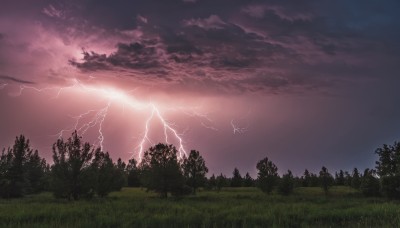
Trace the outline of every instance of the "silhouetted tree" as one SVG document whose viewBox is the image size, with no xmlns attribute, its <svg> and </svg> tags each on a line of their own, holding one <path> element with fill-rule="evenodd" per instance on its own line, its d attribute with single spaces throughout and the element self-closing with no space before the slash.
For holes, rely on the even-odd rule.
<svg viewBox="0 0 400 228">
<path fill-rule="evenodd" d="M 329 172 L 327 168 L 323 166 L 319 174 L 320 183 L 326 195 L 327 193 L 328 195 L 328 191 L 331 186 L 332 186 L 333 182 L 334 181 L 332 176 Z"/>
<path fill-rule="evenodd" d="M 28 152 L 24 166 L 25 178 L 27 182 L 26 189 L 26 193 L 30 194 L 31 193 L 37 193 L 43 190 L 44 190 L 45 185 L 46 185 L 44 177 L 47 166 L 45 159 L 42 159 L 39 155 L 37 150 L 33 152 L 32 150 L 28 151 Z"/>
<path fill-rule="evenodd" d="M 172 145 L 168 145 L 159 143 L 153 147 L 151 147 L 144 153 L 142 161 L 140 165 L 142 181 L 143 186 L 160 194 L 160 196 L 165 198 L 168 196 L 168 192 L 179 192 L 183 186 L 183 175 L 181 171 L 180 166 L 177 159 L 177 152 L 176 148 Z"/>
<path fill-rule="evenodd" d="M 258 171 L 258 177 L 257 179 L 259 188 L 264 192 L 268 193 L 268 194 L 272 192 L 273 188 L 276 186 L 278 179 L 278 175 L 277 171 L 278 169 L 275 164 L 266 157 L 265 158 L 261 160 L 258 162 L 256 167 Z"/>
<path fill-rule="evenodd" d="M 238 169 L 236 168 L 234 168 L 232 180 L 231 178 L 231 187 L 241 187 L 242 185 L 243 179 Z"/>
<path fill-rule="evenodd" d="M 199 151 L 193 150 L 191 150 L 188 158 L 185 157 L 183 160 L 182 167 L 184 176 L 186 180 L 187 185 L 191 187 L 193 191 L 193 194 L 197 194 L 196 193 L 197 188 L 201 185 L 205 178 L 205 176 L 208 172 L 208 168 L 206 167 L 205 162 L 201 155 L 200 155 Z"/>
<path fill-rule="evenodd" d="M 120 191 L 124 185 L 125 187 L 127 183 L 127 178 L 125 174 L 126 166 L 125 162 L 122 161 L 121 158 L 119 158 L 114 166 L 114 175 L 113 190 L 118 191 Z"/>
<path fill-rule="evenodd" d="M 83 196 L 89 198 L 93 196 L 96 181 L 93 177 L 93 170 L 90 168 L 94 150 L 89 143 L 82 143 L 82 140 L 75 130 L 69 139 L 65 142 L 60 138 L 53 146 L 53 161 L 54 163 L 52 167 L 52 191 L 56 198 L 64 198 L 76 200 Z"/>
<path fill-rule="evenodd" d="M 207 183 L 207 189 L 212 190 L 216 188 L 217 184 L 215 175 L 213 174 L 209 179 Z"/>
<path fill-rule="evenodd" d="M 0 159 L 0 194 L 2 198 L 15 197 L 20 197 L 26 194 L 36 193 L 42 190 L 43 182 L 42 184 L 46 164 L 44 159 L 40 158 L 38 151 L 34 151 L 30 148 L 29 141 L 22 135 L 16 138 L 13 148 L 8 148 L 7 151 L 3 149 Z"/>
<path fill-rule="evenodd" d="M 13 156 L 12 150 L 9 147 L 8 150 L 3 149 L 0 159 L 0 194 L 2 198 L 8 198 L 12 196 L 11 185 L 10 169 L 12 164 Z"/>
<path fill-rule="evenodd" d="M 127 174 L 127 178 L 128 186 L 131 187 L 139 187 L 141 183 L 140 182 L 140 172 L 137 166 L 137 161 L 133 158 L 128 161 L 127 169 L 126 167 Z"/>
<path fill-rule="evenodd" d="M 344 184 L 346 186 L 352 186 L 352 175 L 347 171 L 345 171 L 344 174 L 344 181 L 345 179 Z"/>
<path fill-rule="evenodd" d="M 360 189 L 363 194 L 364 195 L 368 197 L 375 196 L 379 196 L 380 185 L 379 180 L 376 176 L 376 174 L 375 170 L 371 170 L 367 168 L 364 172 L 362 179 L 361 177 L 361 182 Z"/>
<path fill-rule="evenodd" d="M 97 195 L 101 197 L 103 197 L 107 196 L 110 192 L 114 190 L 113 187 L 114 180 L 115 176 L 115 170 L 114 165 L 111 158 L 109 156 L 108 152 L 105 153 L 99 149 L 97 149 L 94 154 L 94 158 L 92 162 L 91 166 L 93 169 L 93 177 L 97 178 L 95 185 L 95 190 Z"/>
<path fill-rule="evenodd" d="M 388 145 L 384 144 L 382 148 L 376 149 L 375 153 L 379 156 L 379 160 L 376 163 L 377 174 L 380 176 L 382 191 L 384 195 L 390 198 L 395 198 L 400 199 L 400 143 L 395 141 L 393 145 Z"/>
<path fill-rule="evenodd" d="M 244 187 L 253 187 L 254 185 L 254 181 L 253 179 L 248 172 L 247 172 L 244 178 L 244 182 L 243 180 Z"/>
<path fill-rule="evenodd" d="M 340 170 L 339 173 L 335 172 L 335 184 L 341 186 L 345 184 L 345 182 L 344 171 L 342 170 Z"/>
<path fill-rule="evenodd" d="M 311 185 L 311 177 L 310 173 L 306 168 L 304 172 L 304 173 L 301 179 L 302 179 L 302 186 L 305 187 L 310 187 Z"/>
<path fill-rule="evenodd" d="M 356 188 L 354 189 L 359 189 L 361 184 L 361 178 L 359 172 L 357 168 L 354 168 L 351 179 L 351 187 Z"/>
<path fill-rule="evenodd" d="M 285 174 L 283 176 L 278 186 L 278 192 L 283 195 L 288 195 L 292 193 L 294 188 L 294 178 L 291 171 L 289 169 L 288 172 Z"/>
<path fill-rule="evenodd" d="M 218 177 L 217 175 L 216 182 L 216 187 L 218 192 L 223 188 L 221 187 L 225 187 L 229 184 L 226 183 L 228 182 L 226 177 L 221 173 Z"/>
</svg>

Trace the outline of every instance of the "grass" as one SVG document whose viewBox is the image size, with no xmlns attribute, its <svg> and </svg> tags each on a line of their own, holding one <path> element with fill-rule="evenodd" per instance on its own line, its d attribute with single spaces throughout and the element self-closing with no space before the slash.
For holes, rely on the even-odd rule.
<svg viewBox="0 0 400 228">
<path fill-rule="evenodd" d="M 148 193 L 138 188 L 125 188 L 120 192 L 112 193 L 108 198 L 102 199 L 97 198 L 87 201 L 70 202 L 63 200 L 55 200 L 50 193 L 28 196 L 21 199 L 0 200 L 0 227 L 142 227 L 311 227 L 395 227 L 400 225 L 400 203 L 378 198 L 364 198 L 355 190 L 345 187 L 334 187 L 330 190 L 330 194 L 327 198 L 320 188 L 298 188 L 293 195 L 285 197 L 275 194 L 267 195 L 254 188 L 227 188 L 218 193 L 213 191 L 200 191 L 197 196 L 191 196 L 179 199 L 161 199 L 152 193 Z"/>
</svg>

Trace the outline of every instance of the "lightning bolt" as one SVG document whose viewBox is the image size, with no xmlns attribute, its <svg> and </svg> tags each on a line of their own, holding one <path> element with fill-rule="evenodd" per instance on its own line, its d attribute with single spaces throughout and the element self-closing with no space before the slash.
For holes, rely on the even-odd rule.
<svg viewBox="0 0 400 228">
<path fill-rule="evenodd" d="M 106 105 L 101 108 L 88 110 L 76 116 L 70 116 L 75 120 L 72 127 L 60 130 L 57 134 L 53 135 L 62 138 L 65 134 L 75 130 L 81 135 L 85 135 L 89 129 L 96 129 L 98 133 L 97 141 L 93 143 L 103 149 L 104 145 L 105 135 L 103 131 L 104 123 L 106 122 L 109 111 L 114 102 L 118 102 L 123 104 L 123 109 L 125 112 L 125 107 L 129 107 L 135 110 L 148 110 L 149 113 L 144 124 L 144 132 L 140 138 L 138 145 L 134 149 L 137 155 L 139 161 L 141 161 L 147 143 L 153 144 L 149 136 L 152 122 L 156 119 L 162 124 L 165 143 L 169 144 L 172 139 L 177 142 L 178 155 L 180 159 L 187 155 L 183 139 L 184 133 L 179 133 L 174 124 L 169 122 L 164 116 L 160 108 L 153 102 L 145 102 L 139 101 L 133 96 L 129 94 L 135 90 L 132 90 L 127 92 L 113 88 L 97 87 L 83 84 L 77 79 L 72 79 L 72 85 L 63 87 L 51 87 L 39 88 L 23 85 L 20 86 L 18 95 L 22 95 L 25 90 L 29 89 L 39 93 L 46 92 L 55 92 L 55 96 L 51 99 L 57 99 L 65 91 L 75 89 L 88 93 L 99 95 L 106 100 Z M 184 111 L 183 113 L 192 117 L 198 117 L 204 119 L 209 123 L 213 123 L 207 114 L 203 114 L 197 111 L 196 108 L 192 108 L 191 111 Z M 207 124 L 201 121 L 201 125 L 209 129 L 219 130 Z M 173 108 L 171 109 L 184 110 L 180 106 L 179 108 Z M 2 85 L 0 88 L 4 88 L 6 85 Z M 135 152 L 130 152 L 134 154 Z"/>
<path fill-rule="evenodd" d="M 248 130 L 248 126 L 244 127 L 241 127 L 236 124 L 235 123 L 234 119 L 232 119 L 230 123 L 233 129 L 233 133 L 235 134 L 237 133 L 241 134 L 246 132 Z"/>
</svg>

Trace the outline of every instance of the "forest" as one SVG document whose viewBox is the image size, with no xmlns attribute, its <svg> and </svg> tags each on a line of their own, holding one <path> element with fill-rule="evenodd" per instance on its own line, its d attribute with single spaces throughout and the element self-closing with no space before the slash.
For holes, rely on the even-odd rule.
<svg viewBox="0 0 400 228">
<path fill-rule="evenodd" d="M 73 212 L 67 210 L 68 205 L 77 206 L 84 214 L 85 208 L 100 207 L 104 217 L 99 224 L 89 220 L 86 225 L 78 220 L 66 223 L 67 225 L 90 226 L 136 225 L 141 227 L 164 226 L 230 226 L 234 227 L 290 225 L 299 226 L 335 224 L 355 225 L 361 223 L 365 225 L 388 225 L 388 220 L 363 220 L 368 214 L 365 207 L 380 207 L 385 218 L 398 210 L 397 201 L 400 197 L 400 143 L 396 142 L 392 145 L 384 145 L 375 151 L 379 158 L 374 169 L 366 169 L 361 172 L 356 168 L 350 171 L 339 170 L 332 175 L 324 165 L 317 174 L 305 170 L 302 176 L 294 176 L 289 169 L 280 176 L 277 167 L 267 156 L 256 163 L 257 177 L 253 178 L 247 173 L 243 176 L 236 167 L 231 176 L 209 174 L 205 161 L 199 151 L 191 150 L 188 156 L 178 160 L 177 150 L 174 146 L 160 143 L 153 146 L 144 152 L 141 162 L 131 159 L 126 163 L 120 159 L 114 162 L 108 153 L 84 141 L 75 131 L 68 140 L 58 139 L 53 145 L 53 160 L 51 164 L 39 156 L 39 152 L 31 148 L 29 140 L 22 135 L 17 137 L 13 146 L 3 150 L 0 159 L 0 196 L 5 199 L 0 200 L 0 212 L 7 212 L 0 216 L 1 225 L 12 226 L 16 224 L 46 226 L 62 225 L 62 221 L 53 213 L 48 214 L 48 207 L 63 207 L 64 216 L 73 216 Z M 113 210 L 133 210 L 140 214 L 152 208 L 159 208 L 155 212 L 132 223 L 131 218 L 108 224 L 106 214 Z M 261 207 L 257 213 L 262 213 L 256 219 L 245 213 L 234 220 L 230 211 L 215 218 L 216 212 L 210 213 L 218 207 L 232 202 L 237 207 L 248 207 L 247 211 L 253 211 L 252 207 Z M 316 215 L 310 219 L 299 210 L 292 211 L 299 202 L 308 211 L 320 211 L 314 207 L 329 206 L 325 215 Z M 48 205 L 38 210 L 45 214 L 37 217 L 29 204 Z M 189 213 L 189 219 L 177 216 L 179 209 L 175 207 L 187 207 L 183 213 Z M 24 214 L 17 210 L 9 210 L 12 203 L 24 208 Z M 199 221 L 191 211 L 194 207 L 198 208 L 197 213 L 202 213 Z M 336 205 L 343 214 L 334 215 Z M 356 210 L 348 214 L 343 212 L 350 208 Z M 127 205 L 119 205 L 126 201 L 132 202 Z M 167 211 L 171 210 L 176 212 L 162 212 L 162 208 Z M 166 220 L 171 219 L 171 223 L 165 224 Z M 221 212 L 230 207 L 217 210 Z M 112 204 L 114 209 L 107 208 Z M 353 218 L 351 213 L 358 215 Z M 399 219 L 398 214 L 393 218 Z"/>
</svg>

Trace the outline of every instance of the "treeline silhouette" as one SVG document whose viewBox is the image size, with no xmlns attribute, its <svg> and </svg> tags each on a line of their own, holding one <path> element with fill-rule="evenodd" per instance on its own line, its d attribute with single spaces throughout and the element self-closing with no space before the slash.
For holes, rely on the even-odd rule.
<svg viewBox="0 0 400 228">
<path fill-rule="evenodd" d="M 139 163 L 134 159 L 130 159 L 127 164 L 120 159 L 115 162 L 111 159 L 108 153 L 83 141 L 76 131 L 66 141 L 59 139 L 53 146 L 53 164 L 49 165 L 44 159 L 40 157 L 38 151 L 31 149 L 29 140 L 22 135 L 17 137 L 13 146 L 7 149 L 3 149 L 0 159 L 0 197 L 5 198 L 12 198 L 47 191 L 51 191 L 56 198 L 64 198 L 70 200 L 89 199 L 95 196 L 104 197 L 113 191 L 119 191 L 124 186 L 145 188 L 149 191 L 153 191 L 165 198 L 169 195 L 179 197 L 190 194 L 195 194 L 198 188 L 218 192 L 224 187 L 256 187 L 268 194 L 274 191 L 283 195 L 290 195 L 296 187 L 321 187 L 328 196 L 331 185 L 348 186 L 359 190 L 363 195 L 376 197 L 381 196 L 398 199 L 400 198 L 400 143 L 396 142 L 392 145 L 384 145 L 374 152 L 380 157 L 376 164 L 376 169 L 365 169 L 361 174 L 356 167 L 350 172 L 341 170 L 333 175 L 323 166 L 318 174 L 311 173 L 306 169 L 301 177 L 295 177 L 290 170 L 280 176 L 276 165 L 266 157 L 260 160 L 256 165 L 258 171 L 256 180 L 247 173 L 242 177 L 239 170 L 235 167 L 232 177 L 227 177 L 221 173 L 218 177 L 213 174 L 207 179 L 208 169 L 199 151 L 192 150 L 187 157 L 179 160 L 177 156 L 177 149 L 172 145 L 158 144 L 145 151 L 141 162 Z"/>
</svg>

